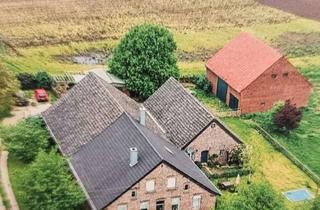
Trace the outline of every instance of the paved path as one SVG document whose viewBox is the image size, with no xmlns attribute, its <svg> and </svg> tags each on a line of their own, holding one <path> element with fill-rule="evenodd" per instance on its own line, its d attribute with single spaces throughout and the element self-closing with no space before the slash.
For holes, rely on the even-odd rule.
<svg viewBox="0 0 320 210">
<path fill-rule="evenodd" d="M 37 105 L 35 106 L 31 106 L 31 105 L 24 107 L 14 107 L 12 111 L 11 110 L 12 117 L 5 118 L 1 123 L 4 125 L 13 125 L 15 124 L 22 119 L 26 118 L 27 117 L 37 115 L 49 108 L 52 105 L 49 103 L 37 103 Z"/>
<path fill-rule="evenodd" d="M 17 204 L 15 196 L 11 187 L 8 171 L 7 165 L 8 153 L 7 151 L 2 151 L 0 157 L 0 165 L 1 179 L 2 185 L 6 194 L 8 200 L 10 204 L 11 210 L 19 210 L 18 204 Z"/>
</svg>

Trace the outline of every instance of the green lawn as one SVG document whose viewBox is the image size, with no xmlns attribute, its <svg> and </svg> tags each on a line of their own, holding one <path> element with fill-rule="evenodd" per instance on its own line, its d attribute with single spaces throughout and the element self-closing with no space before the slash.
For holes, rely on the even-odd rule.
<svg viewBox="0 0 320 210">
<path fill-rule="evenodd" d="M 8 168 L 10 180 L 14 193 L 20 209 L 23 210 L 25 209 L 23 204 L 21 200 L 20 185 L 19 181 L 19 177 L 23 172 L 25 167 L 26 169 L 27 165 L 9 155 L 8 162 Z"/>
<path fill-rule="evenodd" d="M 255 170 L 253 180 L 261 181 L 268 181 L 279 193 L 290 190 L 299 188 L 308 187 L 312 192 L 317 193 L 317 186 L 307 175 L 298 168 L 288 159 L 284 155 L 277 151 L 254 129 L 254 125 L 252 121 L 234 117 L 225 117 L 221 118 L 235 133 L 241 137 L 245 143 L 251 147 L 252 151 L 252 158 L 250 164 Z M 214 113 L 217 109 L 213 108 L 218 103 L 216 98 L 212 97 L 208 97 L 203 94 L 195 94 L 198 99 Z M 311 205 L 308 203 L 301 203 L 295 204 L 286 200 L 286 204 L 289 209 L 307 209 Z"/>
</svg>

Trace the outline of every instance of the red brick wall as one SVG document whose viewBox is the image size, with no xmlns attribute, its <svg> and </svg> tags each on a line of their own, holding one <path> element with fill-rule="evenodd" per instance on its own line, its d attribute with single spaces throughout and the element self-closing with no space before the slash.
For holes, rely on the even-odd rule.
<svg viewBox="0 0 320 210">
<path fill-rule="evenodd" d="M 217 90 L 218 77 L 217 75 L 212 72 L 212 71 L 207 68 L 206 70 L 207 74 L 207 77 L 210 82 L 211 82 L 212 86 L 212 91 L 215 95 Z M 238 98 L 238 107 L 242 106 L 241 105 L 240 96 L 240 94 L 231 87 L 229 85 L 227 91 L 226 104 L 229 105 L 230 95 L 231 94 Z"/>
<path fill-rule="evenodd" d="M 288 62 L 285 58 L 282 58 L 268 69 L 268 70 L 241 92 L 241 113 L 259 112 L 269 110 L 278 101 L 283 101 L 290 100 L 294 104 L 295 104 L 299 107 L 303 107 L 307 106 L 308 102 L 308 98 L 312 89 L 310 85 L 300 73 L 295 69 L 293 65 Z M 276 78 L 272 78 L 272 74 L 277 74 Z M 283 75 L 288 72 L 288 77 Z"/>
<path fill-rule="evenodd" d="M 108 206 L 105 210 L 116 210 L 118 205 L 126 204 L 129 210 L 140 210 L 140 203 L 147 201 L 149 202 L 149 209 L 152 210 L 156 209 L 156 201 L 160 199 L 165 201 L 165 209 L 171 209 L 171 202 L 172 198 L 180 197 L 180 209 L 185 210 L 192 210 L 192 199 L 194 195 L 201 195 L 201 210 L 208 210 L 212 209 L 215 205 L 216 200 L 216 196 L 210 193 L 198 185 L 169 166 L 165 164 L 161 164 L 144 178 L 116 200 Z M 154 178 L 155 182 L 155 192 L 150 193 L 146 191 L 146 181 Z M 176 189 L 167 189 L 167 177 L 176 177 Z M 131 194 L 134 189 L 137 194 L 137 198 L 132 198 Z M 185 183 L 189 185 L 189 190 L 184 190 Z"/>
<path fill-rule="evenodd" d="M 214 154 L 218 154 L 219 156 L 220 150 L 226 150 L 228 151 L 235 147 L 239 145 L 239 143 L 237 142 L 221 128 L 218 124 L 214 122 L 212 127 L 211 125 L 198 136 L 187 148 L 192 148 L 192 149 L 195 153 L 195 161 L 200 161 L 201 153 L 203 151 L 204 151 L 208 150 L 210 155 Z"/>
</svg>

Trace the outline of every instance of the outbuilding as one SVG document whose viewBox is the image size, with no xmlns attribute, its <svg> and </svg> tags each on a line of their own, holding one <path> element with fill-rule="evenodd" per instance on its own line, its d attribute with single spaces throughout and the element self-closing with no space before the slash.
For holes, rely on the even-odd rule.
<svg viewBox="0 0 320 210">
<path fill-rule="evenodd" d="M 260 40 L 258 40 L 248 33 L 242 32 L 223 48 L 214 55 L 206 64 L 207 78 L 212 82 L 212 90 L 220 100 L 226 103 L 232 109 L 240 111 L 241 114 L 247 113 L 268 111 L 277 101 L 288 101 L 298 107 L 307 107 L 309 96 L 312 90 L 312 86 L 310 82 L 298 72 L 296 68 L 280 53 Z"/>
</svg>

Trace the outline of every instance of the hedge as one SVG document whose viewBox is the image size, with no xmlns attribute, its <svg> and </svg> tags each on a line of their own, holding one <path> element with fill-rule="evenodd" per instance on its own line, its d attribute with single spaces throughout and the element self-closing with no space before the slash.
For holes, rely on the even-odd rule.
<svg viewBox="0 0 320 210">
<path fill-rule="evenodd" d="M 221 174 L 215 174 L 209 175 L 210 180 L 211 179 L 226 178 L 228 178 L 237 177 L 239 173 L 240 176 L 244 176 L 248 175 L 253 172 L 252 171 L 248 169 L 241 169 L 235 168 L 237 169 L 231 169 L 226 171 Z"/>
</svg>

